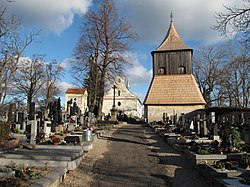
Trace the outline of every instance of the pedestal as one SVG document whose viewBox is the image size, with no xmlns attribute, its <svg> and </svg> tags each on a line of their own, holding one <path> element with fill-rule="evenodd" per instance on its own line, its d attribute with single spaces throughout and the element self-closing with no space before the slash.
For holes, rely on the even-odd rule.
<svg viewBox="0 0 250 187">
<path fill-rule="evenodd" d="M 111 121 L 117 121 L 117 110 L 114 108 L 113 108 L 109 111 L 111 111 Z"/>
<path fill-rule="evenodd" d="M 212 124 L 212 139 L 215 140 L 219 140 L 220 138 L 220 136 L 218 134 L 218 127 L 217 123 L 213 123 L 215 124 Z"/>
</svg>

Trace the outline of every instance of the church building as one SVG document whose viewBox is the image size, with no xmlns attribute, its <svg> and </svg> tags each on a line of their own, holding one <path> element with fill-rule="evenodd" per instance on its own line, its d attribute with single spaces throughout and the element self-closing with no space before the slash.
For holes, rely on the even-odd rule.
<svg viewBox="0 0 250 187">
<path fill-rule="evenodd" d="M 69 110 L 68 107 L 73 106 L 75 102 L 76 104 L 79 108 L 80 109 L 79 113 L 83 114 L 87 109 L 88 111 L 87 104 L 87 100 L 88 94 L 87 89 L 83 88 L 68 88 L 65 93 L 65 111 Z"/>
<path fill-rule="evenodd" d="M 199 89 L 194 77 L 192 73 L 192 60 L 193 50 L 187 47 L 178 34 L 175 28 L 173 21 L 171 20 L 168 32 L 166 36 L 163 41 L 157 49 L 151 53 L 153 60 L 153 77 L 146 96 L 144 102 L 144 113 L 145 117 L 148 122 L 159 121 L 164 119 L 168 119 L 172 121 L 172 123 L 176 123 L 180 117 L 189 112 L 199 109 L 205 108 L 206 103 Z"/>
<path fill-rule="evenodd" d="M 126 81 L 125 77 L 118 76 L 115 80 L 113 86 L 105 93 L 103 103 L 103 107 L 102 112 L 103 112 L 105 116 L 111 113 L 110 111 L 112 108 L 114 104 L 115 106 L 116 111 L 117 109 L 117 114 L 120 115 L 126 114 L 128 116 L 126 117 L 137 118 L 142 118 L 142 108 L 143 106 L 141 102 L 138 97 L 129 90 L 128 82 Z"/>
</svg>

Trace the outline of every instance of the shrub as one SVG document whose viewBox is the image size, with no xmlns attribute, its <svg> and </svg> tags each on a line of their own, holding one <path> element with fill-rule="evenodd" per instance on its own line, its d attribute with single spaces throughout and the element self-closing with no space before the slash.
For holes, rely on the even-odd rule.
<svg viewBox="0 0 250 187">
<path fill-rule="evenodd" d="M 240 133 L 235 129 L 233 129 L 232 132 L 232 136 L 233 146 L 235 146 L 238 150 L 240 148 L 240 144 L 241 140 Z"/>
<path fill-rule="evenodd" d="M 206 155 L 210 154 L 208 150 L 201 149 L 203 150 L 199 150 L 198 153 L 198 154 L 202 155 Z"/>
<path fill-rule="evenodd" d="M 0 121 L 0 143 L 4 141 L 5 140 L 9 139 L 11 131 L 10 124 L 10 123 L 2 121 Z"/>
</svg>

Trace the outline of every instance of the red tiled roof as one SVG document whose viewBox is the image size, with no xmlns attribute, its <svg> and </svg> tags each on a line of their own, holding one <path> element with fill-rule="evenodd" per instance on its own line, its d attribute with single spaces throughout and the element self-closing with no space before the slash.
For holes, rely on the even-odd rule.
<svg viewBox="0 0 250 187">
<path fill-rule="evenodd" d="M 84 94 L 87 89 L 83 88 L 68 88 L 65 93 L 68 94 Z"/>
</svg>

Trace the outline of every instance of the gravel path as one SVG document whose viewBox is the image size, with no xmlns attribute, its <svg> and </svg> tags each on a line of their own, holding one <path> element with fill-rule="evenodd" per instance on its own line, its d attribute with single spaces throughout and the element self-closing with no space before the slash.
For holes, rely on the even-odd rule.
<svg viewBox="0 0 250 187">
<path fill-rule="evenodd" d="M 75 171 L 70 171 L 67 175 L 65 179 L 59 186 L 60 187 L 90 187 L 92 182 L 95 175 L 93 171 L 93 169 L 94 165 L 97 161 L 102 159 L 105 152 L 108 151 L 108 141 L 104 139 L 99 139 L 95 138 L 95 140 L 93 144 L 93 149 L 90 150 L 83 159 L 79 167 L 74 170 Z M 118 125 L 120 126 L 117 126 L 113 129 L 105 134 L 105 136 L 109 136 L 111 137 L 114 131 L 115 131 L 123 125 Z"/>
<path fill-rule="evenodd" d="M 143 127 L 140 125 L 129 125 L 131 124 L 121 126 L 108 132 L 99 139 L 96 139 L 93 145 L 93 149 L 89 151 L 77 169 L 68 173 L 66 179 L 60 186 L 63 187 L 83 187 L 96 186 L 100 187 L 119 186 L 150 186 L 197 187 L 204 187 L 208 186 L 204 180 L 188 162 L 182 154 L 173 149 L 148 128 Z"/>
</svg>

